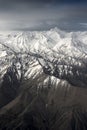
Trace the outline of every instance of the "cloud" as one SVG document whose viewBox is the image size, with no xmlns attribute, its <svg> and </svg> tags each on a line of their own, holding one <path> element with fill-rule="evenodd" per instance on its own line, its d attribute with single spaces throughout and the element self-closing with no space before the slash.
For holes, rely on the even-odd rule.
<svg viewBox="0 0 87 130">
<path fill-rule="evenodd" d="M 71 0 L 46 0 L 48 1 L 44 0 L 31 0 L 0 0 L 0 29 L 3 30 L 25 30 L 32 29 L 30 30 L 39 29 L 46 29 L 57 26 L 58 27 L 66 29 L 78 29 L 83 27 L 78 23 L 86 23 L 87 21 L 87 4 L 75 4 L 75 1 L 74 2 Z M 76 0 L 77 3 L 79 1 L 77 0 Z M 86 1 L 84 0 L 83 0 L 84 2 Z"/>
</svg>

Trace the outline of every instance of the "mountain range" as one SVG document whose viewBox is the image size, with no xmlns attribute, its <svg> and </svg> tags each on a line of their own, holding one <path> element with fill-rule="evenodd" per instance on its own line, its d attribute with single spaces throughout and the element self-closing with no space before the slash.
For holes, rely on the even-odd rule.
<svg viewBox="0 0 87 130">
<path fill-rule="evenodd" d="M 27 130 L 68 130 L 66 129 L 73 130 L 87 130 L 87 106 L 86 102 L 87 98 L 87 56 L 87 31 L 69 32 L 63 31 L 57 28 L 54 28 L 47 31 L 38 31 L 16 32 L 17 31 L 11 32 L 0 32 L 0 129 L 3 130 L 22 130 L 20 129 Z"/>
</svg>

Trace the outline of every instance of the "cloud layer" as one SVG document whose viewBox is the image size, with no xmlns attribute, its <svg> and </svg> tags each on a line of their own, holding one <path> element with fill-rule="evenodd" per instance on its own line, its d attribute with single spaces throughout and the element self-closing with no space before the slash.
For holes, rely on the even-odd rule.
<svg viewBox="0 0 87 130">
<path fill-rule="evenodd" d="M 32 0 L 33 1 L 29 0 L 0 0 L 0 30 L 36 30 L 45 30 L 56 26 L 62 29 L 72 30 L 77 30 L 81 29 L 82 30 L 86 29 L 82 23 L 86 24 L 87 22 L 87 13 L 86 15 L 87 9 L 87 5 L 86 0 L 81 1 L 81 0 L 60 0 L 36 0 L 38 1 Z"/>
</svg>

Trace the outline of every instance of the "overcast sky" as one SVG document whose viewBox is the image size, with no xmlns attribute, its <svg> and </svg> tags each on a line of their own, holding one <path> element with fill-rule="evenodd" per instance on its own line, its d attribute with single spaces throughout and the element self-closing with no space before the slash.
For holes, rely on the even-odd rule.
<svg viewBox="0 0 87 130">
<path fill-rule="evenodd" d="M 66 30 L 87 30 L 87 0 L 0 0 L 0 30 L 46 30 L 55 27 Z"/>
</svg>

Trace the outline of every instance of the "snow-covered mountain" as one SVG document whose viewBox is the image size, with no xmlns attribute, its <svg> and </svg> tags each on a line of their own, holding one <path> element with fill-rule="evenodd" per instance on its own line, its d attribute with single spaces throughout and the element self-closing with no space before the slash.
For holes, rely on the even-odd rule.
<svg viewBox="0 0 87 130">
<path fill-rule="evenodd" d="M 65 51 L 71 55 L 71 53 L 76 53 L 76 52 L 80 54 L 81 53 L 87 52 L 87 34 L 86 30 L 85 32 L 65 32 L 60 30 L 56 28 L 53 28 L 53 29 L 46 31 L 39 31 L 23 32 L 5 32 L 0 34 L 0 43 L 2 43 L 8 46 L 13 49 L 17 52 L 22 52 L 20 51 L 24 52 L 27 51 L 27 52 L 31 50 L 32 51 L 46 51 L 50 49 L 50 48 L 55 50 L 59 49 L 63 49 L 61 50 Z"/>
<path fill-rule="evenodd" d="M 47 59 L 48 60 L 49 59 L 50 60 L 49 65 L 51 68 L 52 70 L 52 67 L 50 63 L 51 62 L 54 60 L 60 62 L 60 67 L 59 65 L 60 71 L 60 75 L 62 75 L 61 66 L 63 62 L 66 62 L 68 65 L 69 63 L 71 64 L 73 63 L 80 66 L 81 64 L 82 66 L 82 60 L 80 63 L 80 59 L 86 59 L 87 51 L 87 31 L 83 32 L 68 32 L 62 31 L 57 28 L 53 28 L 53 29 L 46 31 L 39 31 L 15 32 L 0 32 L 0 73 L 1 77 L 4 75 L 8 68 L 14 64 L 14 62 L 16 66 L 19 74 L 19 79 L 21 75 L 21 70 L 19 69 L 23 68 L 23 70 L 24 76 L 29 78 L 32 77 L 34 78 L 38 76 L 38 74 L 41 75 L 43 81 L 44 79 L 45 83 L 48 78 L 49 80 L 49 76 L 47 76 L 44 74 L 43 73 L 42 66 L 40 65 L 46 66 L 46 62 L 43 62 Z M 59 80 L 54 77 L 50 77 L 53 79 L 52 82 L 55 79 L 59 81 Z M 44 57 L 45 60 L 43 60 L 43 58 L 40 57 Z M 39 59 L 39 64 L 37 59 L 37 58 Z M 66 69 L 67 71 L 67 66 Z"/>
</svg>

